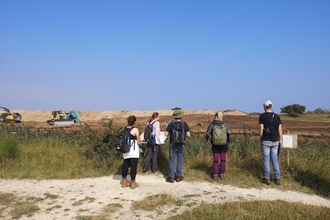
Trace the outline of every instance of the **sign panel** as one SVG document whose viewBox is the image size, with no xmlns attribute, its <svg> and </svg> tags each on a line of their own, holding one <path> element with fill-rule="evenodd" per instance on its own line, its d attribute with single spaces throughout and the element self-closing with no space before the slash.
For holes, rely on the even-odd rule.
<svg viewBox="0 0 330 220">
<path fill-rule="evenodd" d="M 282 148 L 292 149 L 296 149 L 298 148 L 297 135 L 298 134 L 285 134 L 282 136 L 283 138 Z"/>
</svg>

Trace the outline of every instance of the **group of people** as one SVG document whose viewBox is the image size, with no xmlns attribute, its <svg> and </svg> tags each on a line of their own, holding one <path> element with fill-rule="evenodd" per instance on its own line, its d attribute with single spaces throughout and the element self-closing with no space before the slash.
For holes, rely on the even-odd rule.
<svg viewBox="0 0 330 220">
<path fill-rule="evenodd" d="M 270 168 L 270 161 L 272 162 L 275 178 L 275 184 L 280 185 L 280 170 L 277 157 L 282 140 L 282 129 L 280 117 L 272 111 L 272 102 L 268 100 L 263 103 L 264 111 L 259 117 L 259 128 L 260 146 L 264 168 L 264 177 L 260 181 L 268 185 L 271 183 L 270 178 L 271 173 Z M 184 114 L 181 109 L 174 109 L 172 116 L 173 120 L 166 125 L 165 135 L 169 140 L 170 147 L 168 168 L 169 172 L 165 182 L 171 183 L 183 181 L 182 169 L 184 153 L 184 140 L 190 136 L 190 129 L 188 125 L 182 118 Z M 209 125 L 206 131 L 206 141 L 211 145 L 213 154 L 212 177 L 213 180 L 224 180 L 226 171 L 226 162 L 228 147 L 230 140 L 230 136 L 228 126 L 223 120 L 223 112 L 220 111 L 215 113 L 213 121 Z M 128 153 L 123 153 L 122 177 L 121 184 L 122 187 L 129 187 L 133 189 L 137 187 L 136 178 L 138 162 L 139 156 L 141 152 L 142 146 L 139 130 L 134 127 L 136 120 L 136 116 L 128 116 L 126 128 L 131 129 L 131 139 L 134 143 Z M 147 143 L 146 155 L 143 167 L 143 173 L 149 171 L 150 163 L 153 174 L 159 171 L 157 160 L 161 145 L 160 130 L 160 116 L 158 112 L 154 112 L 148 122 L 153 128 L 154 141 Z M 220 144 L 214 143 L 214 127 L 222 125 L 225 132 L 224 142 Z M 127 180 L 128 170 L 130 169 L 131 182 Z M 178 133 L 181 128 L 182 138 Z M 183 141 L 177 141 L 181 139 Z"/>
</svg>

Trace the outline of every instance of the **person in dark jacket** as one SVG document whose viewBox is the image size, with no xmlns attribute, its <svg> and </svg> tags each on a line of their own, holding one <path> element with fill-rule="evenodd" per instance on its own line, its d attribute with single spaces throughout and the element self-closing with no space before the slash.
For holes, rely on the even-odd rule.
<svg viewBox="0 0 330 220">
<path fill-rule="evenodd" d="M 210 124 L 207 129 L 206 134 L 206 141 L 212 146 L 213 160 L 213 174 L 212 179 L 215 180 L 221 179 L 225 179 L 226 165 L 226 160 L 228 148 L 228 144 L 230 143 L 230 135 L 228 131 L 228 125 L 225 124 L 223 120 L 223 113 L 220 111 L 215 113 L 214 118 L 214 119 Z M 226 129 L 227 139 L 226 144 L 222 145 L 216 145 L 212 143 L 212 136 L 213 130 L 216 124 L 224 124 Z M 220 172 L 219 169 L 219 160 L 220 162 Z"/>
<path fill-rule="evenodd" d="M 175 107 L 172 117 L 175 119 L 171 122 L 170 122 L 166 128 L 165 135 L 167 137 L 169 136 L 170 141 L 169 154 L 169 175 L 165 182 L 174 183 L 174 181 L 179 182 L 183 180 L 182 170 L 184 154 L 184 143 L 186 138 L 191 136 L 190 135 L 190 129 L 188 125 L 185 121 L 181 120 L 184 113 L 183 111 Z M 180 135 L 181 139 L 183 136 L 184 140 L 180 143 L 173 143 L 174 140 L 176 135 L 174 135 L 180 132 L 175 132 L 175 128 L 178 124 L 182 124 L 181 131 L 184 132 Z M 176 163 L 176 170 L 175 167 L 175 161 Z"/>
</svg>

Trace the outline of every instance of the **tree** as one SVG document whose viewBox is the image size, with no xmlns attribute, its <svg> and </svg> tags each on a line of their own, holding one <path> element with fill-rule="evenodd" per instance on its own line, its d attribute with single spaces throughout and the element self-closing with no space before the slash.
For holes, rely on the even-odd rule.
<svg viewBox="0 0 330 220">
<path fill-rule="evenodd" d="M 294 104 L 286 106 L 285 105 L 282 109 L 281 107 L 281 113 L 284 113 L 288 115 L 289 116 L 293 117 L 297 117 L 305 112 L 306 108 L 305 106 L 298 104 Z"/>
</svg>

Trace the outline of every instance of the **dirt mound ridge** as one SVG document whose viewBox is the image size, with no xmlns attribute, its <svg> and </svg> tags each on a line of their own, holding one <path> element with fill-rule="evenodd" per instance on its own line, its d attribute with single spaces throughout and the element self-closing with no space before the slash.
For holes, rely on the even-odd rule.
<svg viewBox="0 0 330 220">
<path fill-rule="evenodd" d="M 172 115 L 173 110 L 156 110 L 142 111 L 136 110 L 128 111 L 124 110 L 120 111 L 111 110 L 107 111 L 81 111 L 77 110 L 81 117 L 81 120 L 85 122 L 92 121 L 98 121 L 102 119 L 109 119 L 127 117 L 130 115 L 134 115 L 138 117 L 146 117 L 151 116 L 153 112 L 159 112 L 163 116 L 168 116 Z M 22 121 L 29 122 L 29 121 L 42 122 L 46 122 L 49 118 L 52 110 L 46 111 L 48 110 L 35 110 L 31 111 L 23 110 L 14 110 L 11 112 L 19 112 L 22 116 Z M 184 110 L 184 115 L 199 114 L 214 115 L 217 110 Z M 223 110 L 225 115 L 231 115 L 238 116 L 242 115 L 243 116 L 248 114 L 244 112 L 237 110 Z M 64 112 L 68 112 L 71 110 L 64 110 Z"/>
</svg>

